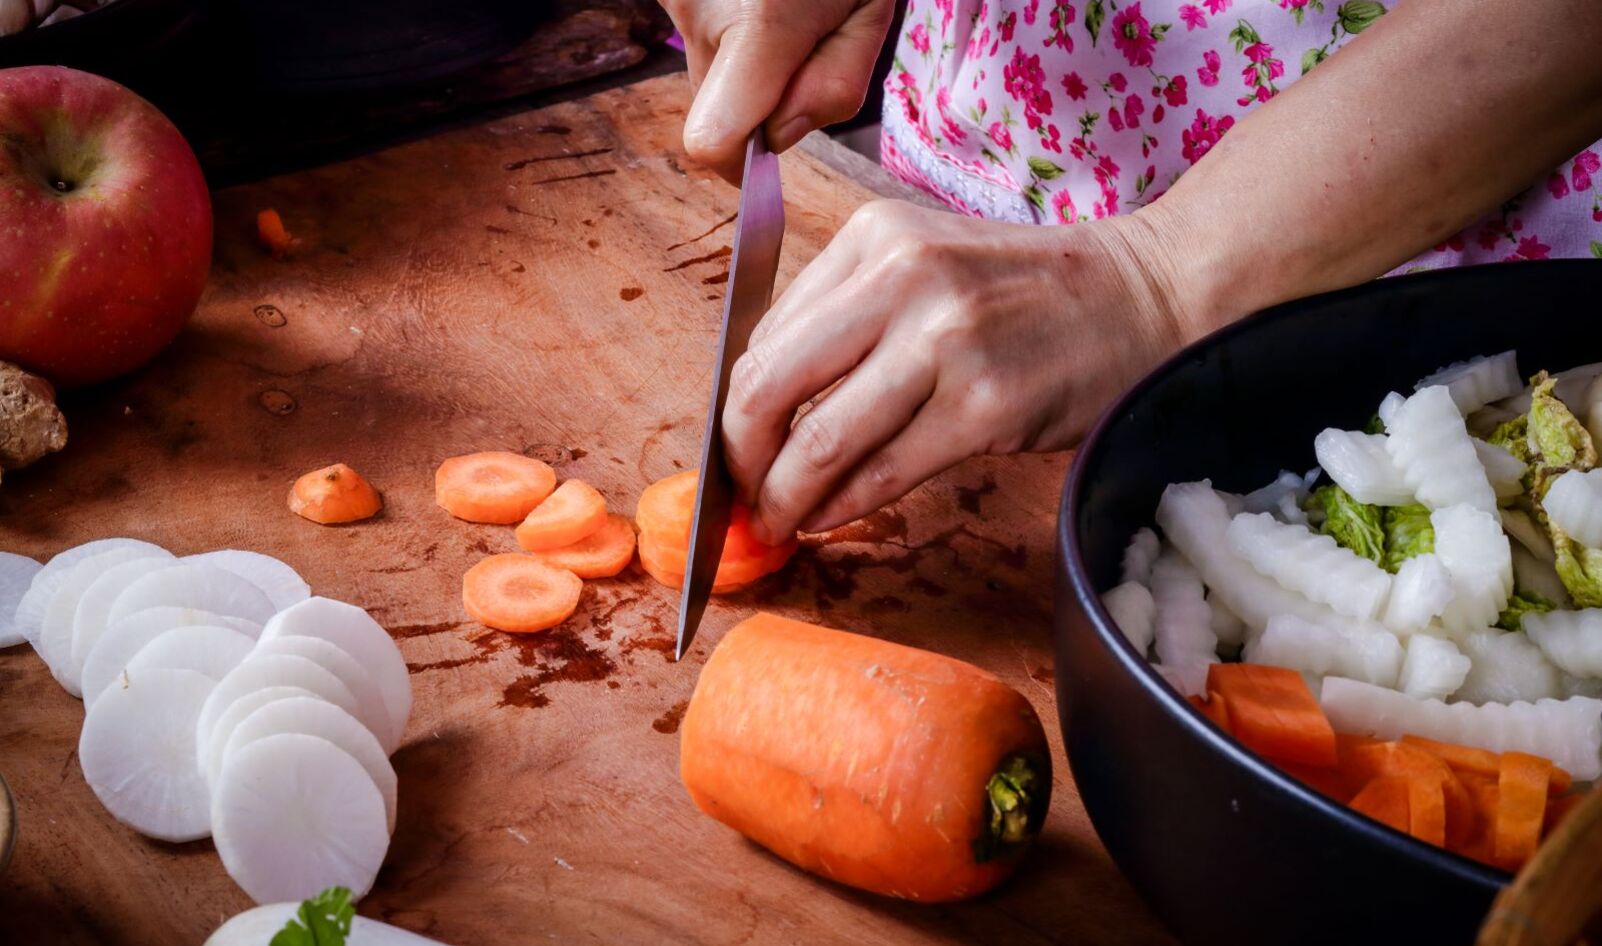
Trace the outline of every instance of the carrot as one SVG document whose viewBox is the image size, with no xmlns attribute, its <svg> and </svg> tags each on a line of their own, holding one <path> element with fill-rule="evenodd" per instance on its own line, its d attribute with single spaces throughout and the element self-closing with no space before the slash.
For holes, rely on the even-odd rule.
<svg viewBox="0 0 1602 946">
<path fill-rule="evenodd" d="M 1425 777 L 1408 778 L 1408 800 L 1409 808 L 1408 833 L 1419 840 L 1440 847 L 1445 847 L 1448 818 L 1443 782 Z"/>
<path fill-rule="evenodd" d="M 698 470 L 690 469 L 655 482 L 643 491 L 637 503 L 635 521 L 641 533 L 649 533 L 665 539 L 683 537 L 677 544 L 686 546 L 694 512 L 695 495 L 698 479 Z"/>
<path fill-rule="evenodd" d="M 1309 787 L 1331 799 L 1344 804 L 1349 803 L 1353 797 L 1353 793 L 1338 770 L 1322 767 L 1308 766 L 1282 761 L 1274 763 L 1278 768 Z"/>
<path fill-rule="evenodd" d="M 549 551 L 571 545 L 593 534 L 607 523 L 606 501 L 593 487 L 583 481 L 570 479 L 566 481 L 533 509 L 516 529 L 516 538 L 521 547 L 529 552 Z"/>
<path fill-rule="evenodd" d="M 641 532 L 638 537 L 638 549 L 642 566 L 649 575 L 660 583 L 672 588 L 682 588 L 688 554 L 683 550 L 666 547 L 650 533 Z M 719 594 L 735 592 L 768 573 L 767 563 L 755 558 L 742 561 L 721 560 L 714 581 L 713 592 Z"/>
<path fill-rule="evenodd" d="M 1227 706 L 1221 695 L 1214 691 L 1210 691 L 1205 698 L 1198 695 L 1194 695 L 1188 698 L 1192 705 L 1204 716 L 1226 733 L 1230 733 L 1230 724 Z"/>
<path fill-rule="evenodd" d="M 634 558 L 636 539 L 632 524 L 623 516 L 609 515 L 606 524 L 589 536 L 569 546 L 544 552 L 533 553 L 533 557 L 554 567 L 566 569 L 583 579 L 612 577 L 622 572 Z"/>
<path fill-rule="evenodd" d="M 1495 835 L 1494 829 L 1499 801 L 1498 778 L 1472 773 L 1463 773 L 1461 779 L 1470 796 L 1475 814 L 1475 824 L 1467 836 L 1449 844 L 1449 848 L 1462 855 L 1491 866 L 1501 866 L 1496 862 L 1494 849 Z"/>
<path fill-rule="evenodd" d="M 288 257 L 296 241 L 289 233 L 276 209 L 269 208 L 259 211 L 256 219 L 258 239 L 262 246 L 276 259 L 284 259 Z"/>
<path fill-rule="evenodd" d="M 509 524 L 520 522 L 556 488 L 556 476 L 551 467 L 539 460 L 511 452 L 488 451 L 449 458 L 440 465 L 435 474 L 436 503 L 456 518 L 478 523 Z"/>
<path fill-rule="evenodd" d="M 1430 753 L 1458 772 L 1468 772 L 1492 778 L 1498 777 L 1500 762 L 1497 754 L 1483 749 L 1447 743 L 1411 735 L 1404 735 L 1400 741 L 1404 744 L 1412 746 Z"/>
<path fill-rule="evenodd" d="M 570 571 L 550 566 L 532 557 L 515 553 L 502 553 L 487 557 L 470 568 L 463 577 L 463 604 L 470 617 L 489 627 L 508 632 L 532 632 L 545 630 L 562 623 L 575 612 L 583 582 Z"/>
<path fill-rule="evenodd" d="M 1572 787 L 1573 779 L 1571 774 L 1553 763 L 1549 780 L 1549 798 L 1567 794 Z"/>
<path fill-rule="evenodd" d="M 1523 753 L 1510 751 L 1502 754 L 1498 786 L 1498 800 L 1494 832 L 1494 850 L 1496 861 L 1507 869 L 1515 870 L 1532 856 L 1540 840 L 1544 819 L 1552 764 L 1549 760 Z"/>
<path fill-rule="evenodd" d="M 1263 665 L 1240 664 L 1213 664 L 1209 669 L 1207 689 L 1218 693 L 1225 701 L 1233 735 L 1248 747 L 1270 758 L 1317 766 L 1333 766 L 1337 760 L 1336 738 L 1331 725 L 1301 675 L 1293 670 Z"/>
<path fill-rule="evenodd" d="M 352 522 L 372 517 L 380 511 L 382 502 L 378 492 L 357 472 L 343 463 L 336 464 L 305 474 L 295 482 L 289 494 L 288 503 L 290 511 L 307 519 L 322 524 L 338 524 Z"/>
<path fill-rule="evenodd" d="M 1476 822 L 1473 800 L 1455 772 L 1440 758 L 1416 745 L 1401 741 L 1353 744 L 1341 753 L 1341 767 L 1348 785 L 1360 785 L 1380 776 L 1394 776 L 1436 787 L 1442 796 L 1442 841 L 1433 840 L 1433 822 L 1429 838 L 1410 832 L 1440 846 L 1447 846 L 1447 839 L 1460 840 L 1471 834 Z M 1432 800 L 1436 789 L 1422 788 L 1414 790 L 1429 792 Z M 1434 818 L 1433 808 L 1421 817 Z M 1419 799 L 1414 796 L 1415 808 Z"/>
<path fill-rule="evenodd" d="M 760 613 L 727 632 L 702 671 L 681 726 L 681 777 L 699 809 L 801 868 L 850 886 L 917 901 L 938 902 L 978 896 L 1010 875 L 1044 822 L 1052 780 L 1049 749 L 1039 720 L 1028 700 L 987 672 L 943 655 Z"/>
<path fill-rule="evenodd" d="M 1350 808 L 1404 833 L 1408 832 L 1410 825 L 1410 801 L 1411 795 L 1410 780 L 1397 776 L 1381 776 L 1371 781 L 1351 801 Z"/>
</svg>

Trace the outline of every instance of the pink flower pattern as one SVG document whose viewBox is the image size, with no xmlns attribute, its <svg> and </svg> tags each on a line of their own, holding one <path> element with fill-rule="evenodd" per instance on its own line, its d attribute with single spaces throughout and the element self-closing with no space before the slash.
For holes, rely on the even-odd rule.
<svg viewBox="0 0 1602 946">
<path fill-rule="evenodd" d="M 1159 198 L 1189 167 L 1202 160 L 1245 114 L 1324 61 L 1380 15 L 1342 15 L 1342 0 L 911 0 L 893 69 L 887 81 L 885 163 L 893 172 L 968 214 L 1066 224 L 1127 212 Z M 1460 234 L 1448 238 L 1401 269 L 1602 254 L 1602 146 L 1599 141 Z M 961 182 L 971 180 L 990 197 L 980 201 Z"/>
</svg>

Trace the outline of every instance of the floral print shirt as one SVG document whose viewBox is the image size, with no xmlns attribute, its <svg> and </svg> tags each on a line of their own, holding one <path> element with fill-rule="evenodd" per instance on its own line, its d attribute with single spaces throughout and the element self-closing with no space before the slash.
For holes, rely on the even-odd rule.
<svg viewBox="0 0 1602 946">
<path fill-rule="evenodd" d="M 1130 211 L 1157 198 L 1216 144 L 1251 107 L 1270 99 L 1386 14 L 1388 0 L 910 0 L 885 101 L 881 156 L 888 169 L 964 213 L 1015 222 L 1071 223 Z M 1542 184 L 1521 193 L 1466 230 L 1403 266 L 1398 271 L 1492 261 L 1602 255 L 1602 147 L 1600 142 L 1553 171 Z"/>
</svg>

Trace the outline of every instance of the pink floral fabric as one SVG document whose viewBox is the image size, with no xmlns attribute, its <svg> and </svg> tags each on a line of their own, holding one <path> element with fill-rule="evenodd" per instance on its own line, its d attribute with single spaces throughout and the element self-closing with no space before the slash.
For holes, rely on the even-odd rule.
<svg viewBox="0 0 1602 946">
<path fill-rule="evenodd" d="M 1070 223 L 1128 212 L 1157 198 L 1214 146 L 1250 108 L 1269 100 L 1383 16 L 1391 0 L 910 0 L 885 101 L 882 159 L 890 170 L 966 214 L 1019 222 Z M 1602 255 L 1602 148 L 1599 142 L 1479 222 L 1397 270 L 1564 256 Z"/>
</svg>

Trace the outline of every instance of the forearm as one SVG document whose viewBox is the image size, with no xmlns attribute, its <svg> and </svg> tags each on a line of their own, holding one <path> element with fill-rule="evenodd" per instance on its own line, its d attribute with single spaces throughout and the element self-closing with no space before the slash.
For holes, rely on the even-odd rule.
<svg viewBox="0 0 1602 946">
<path fill-rule="evenodd" d="M 1158 255 L 1154 277 L 1200 334 L 1247 312 L 1300 296 L 1354 284 L 1383 273 L 1447 237 L 1540 178 L 1602 134 L 1602 9 L 1595 0 L 1403 0 L 1333 56 L 1233 127 L 1169 192 L 1129 221 Z M 1284 51 L 1293 69 L 1295 51 Z"/>
</svg>

